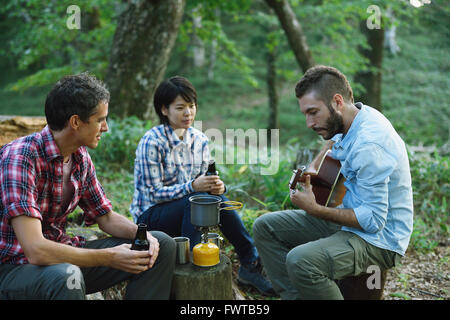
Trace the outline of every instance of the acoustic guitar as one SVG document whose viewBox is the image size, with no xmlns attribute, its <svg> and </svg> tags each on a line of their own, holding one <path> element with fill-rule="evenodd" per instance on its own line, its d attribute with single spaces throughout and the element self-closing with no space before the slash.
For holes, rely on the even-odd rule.
<svg viewBox="0 0 450 320">
<path fill-rule="evenodd" d="M 334 159 L 330 156 L 331 150 L 328 150 L 321 160 L 316 174 L 305 173 L 306 166 L 303 166 L 298 169 L 294 170 L 288 186 L 291 190 L 295 190 L 298 183 L 300 182 L 304 182 L 307 175 L 311 175 L 311 180 L 312 190 L 318 204 L 329 207 L 335 207 L 341 204 L 346 191 L 346 189 L 344 185 L 345 179 L 340 172 L 341 168 L 340 162 Z"/>
</svg>

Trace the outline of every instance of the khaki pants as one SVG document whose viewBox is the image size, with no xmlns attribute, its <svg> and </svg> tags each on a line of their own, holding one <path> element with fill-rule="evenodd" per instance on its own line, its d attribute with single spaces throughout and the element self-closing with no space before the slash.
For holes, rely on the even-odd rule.
<svg viewBox="0 0 450 320">
<path fill-rule="evenodd" d="M 396 252 L 375 247 L 351 232 L 340 231 L 341 226 L 330 222 L 313 217 L 301 210 L 289 210 L 265 214 L 256 220 L 253 227 L 254 239 L 263 264 L 275 290 L 279 293 L 282 299 L 344 299 L 335 281 L 348 276 L 355 276 L 366 272 L 368 267 L 372 265 L 378 266 L 380 270 L 391 268 L 400 257 Z"/>
</svg>

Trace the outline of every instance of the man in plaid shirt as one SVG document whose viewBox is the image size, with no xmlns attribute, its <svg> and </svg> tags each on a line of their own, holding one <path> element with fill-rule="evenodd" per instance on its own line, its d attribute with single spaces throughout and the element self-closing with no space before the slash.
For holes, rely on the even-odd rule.
<svg viewBox="0 0 450 320">
<path fill-rule="evenodd" d="M 138 227 L 125 217 L 113 211 L 112 206 L 96 177 L 95 169 L 85 146 L 95 148 L 98 144 L 102 134 L 108 130 L 107 122 L 109 93 L 102 83 L 93 77 L 85 73 L 78 75 L 65 77 L 59 81 L 48 95 L 45 104 L 45 112 L 48 125 L 40 132 L 16 140 L 0 148 L 0 299 L 84 299 L 86 293 L 97 292 L 125 280 L 129 280 L 125 298 L 132 299 L 168 299 L 175 260 L 175 242 L 163 232 L 147 232 L 151 248 L 147 251 L 130 250 L 130 244 L 136 233 Z M 88 242 L 80 236 L 70 237 L 65 232 L 66 217 L 78 206 L 83 210 L 86 226 L 98 222 L 99 228 L 113 237 Z"/>
</svg>

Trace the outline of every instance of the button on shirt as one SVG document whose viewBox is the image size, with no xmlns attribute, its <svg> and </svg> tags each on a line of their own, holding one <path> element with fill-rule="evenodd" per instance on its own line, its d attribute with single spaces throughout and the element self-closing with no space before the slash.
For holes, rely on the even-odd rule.
<svg viewBox="0 0 450 320">
<path fill-rule="evenodd" d="M 372 245 L 404 255 L 408 246 L 413 226 L 413 202 L 409 162 L 404 142 L 397 133 L 389 121 L 377 110 L 368 106 L 357 103 L 356 105 L 360 110 L 354 119 L 349 130 L 346 135 L 338 134 L 331 139 L 336 142 L 332 148 L 332 157 L 341 162 L 341 172 L 346 179 L 345 186 L 347 190 L 341 207 L 352 208 L 362 229 L 343 226 L 342 230 L 353 232 Z"/>
<path fill-rule="evenodd" d="M 156 204 L 170 201 L 181 198 L 186 195 L 194 192 L 192 185 L 193 180 L 199 175 L 207 170 L 209 158 L 208 138 L 200 131 L 191 127 L 186 130 L 181 141 L 170 125 L 160 125 L 152 128 L 141 138 L 136 151 L 135 166 L 134 170 L 135 190 L 130 210 L 135 221 L 145 211 Z"/>
<path fill-rule="evenodd" d="M 43 236 L 47 239 L 57 242 L 79 247 L 85 246 L 85 239 L 80 236 L 70 237 L 65 232 L 66 218 L 78 205 L 84 212 L 84 217 L 87 226 L 94 223 L 96 217 L 110 212 L 112 208 L 110 201 L 106 197 L 102 187 L 97 179 L 92 161 L 85 147 L 81 147 L 73 154 L 71 172 L 68 181 L 71 185 L 73 194 L 72 198 L 63 209 L 63 158 L 49 128 L 45 127 L 42 131 L 16 140 L 6 145 L 0 149 L 0 184 L 1 188 L 0 207 L 0 264 L 24 264 L 28 262 L 11 225 L 11 219 L 17 216 L 24 215 L 41 220 Z"/>
</svg>

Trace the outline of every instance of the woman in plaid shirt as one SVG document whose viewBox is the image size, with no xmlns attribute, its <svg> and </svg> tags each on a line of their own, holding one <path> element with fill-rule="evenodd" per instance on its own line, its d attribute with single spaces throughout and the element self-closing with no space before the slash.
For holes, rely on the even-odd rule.
<svg viewBox="0 0 450 320">
<path fill-rule="evenodd" d="M 190 206 L 189 197 L 197 193 L 208 193 L 220 196 L 225 201 L 229 200 L 224 196 L 225 186 L 219 176 L 205 176 L 209 160 L 208 138 L 200 131 L 192 127 L 197 110 L 197 96 L 195 88 L 186 78 L 176 76 L 162 82 L 158 87 L 154 96 L 154 108 L 160 119 L 161 124 L 152 128 L 143 136 L 136 150 L 135 169 L 134 173 L 135 183 L 135 190 L 132 204 L 130 210 L 136 222 L 142 222 L 147 224 L 150 230 L 160 230 L 172 236 L 185 236 L 190 238 L 191 248 L 200 241 L 201 233 L 190 223 Z M 243 283 L 251 285 L 264 294 L 273 295 L 272 284 L 261 275 L 261 267 L 258 254 L 253 242 L 236 211 L 220 211 L 221 230 L 225 236 L 234 246 L 241 263 L 238 280 Z"/>
<path fill-rule="evenodd" d="M 175 241 L 162 232 L 147 233 L 151 248 L 147 251 L 130 251 L 130 244 L 136 233 L 138 227 L 122 215 L 114 212 L 96 176 L 94 167 L 86 147 L 95 148 L 98 144 L 102 134 L 108 130 L 107 122 L 109 93 L 102 83 L 86 73 L 62 78 L 47 96 L 45 110 L 48 125 L 40 132 L 15 140 L 0 149 L 0 299 L 84 299 L 86 293 L 97 292 L 125 280 L 129 280 L 125 299 L 169 299 L 175 259 Z M 66 217 L 78 206 L 83 209 L 86 225 L 98 223 L 100 229 L 113 236 L 105 239 L 90 241 L 78 236 L 70 237 L 65 232 Z"/>
</svg>

